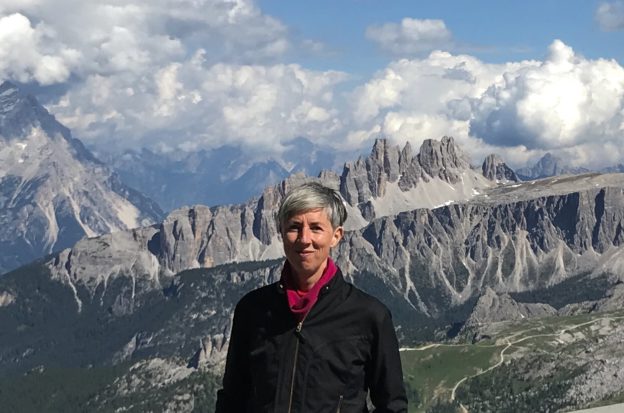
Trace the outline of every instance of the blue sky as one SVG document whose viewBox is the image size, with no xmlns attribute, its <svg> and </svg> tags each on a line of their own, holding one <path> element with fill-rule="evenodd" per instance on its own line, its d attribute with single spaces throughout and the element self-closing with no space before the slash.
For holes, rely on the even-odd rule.
<svg viewBox="0 0 624 413">
<path fill-rule="evenodd" d="M 0 0 L 0 80 L 13 80 L 38 96 L 52 113 L 72 130 L 74 135 L 93 147 L 122 149 L 145 147 L 161 152 L 190 151 L 228 144 L 242 147 L 254 159 L 279 158 L 292 142 L 300 136 L 347 156 L 370 149 L 374 140 L 382 137 L 402 146 L 407 141 L 417 148 L 426 139 L 452 135 L 477 163 L 488 153 L 497 152 L 514 167 L 535 161 L 547 151 L 564 157 L 574 164 L 592 167 L 624 163 L 624 0 L 596 1 L 424 1 L 320 0 L 312 2 L 267 0 L 96 0 Z"/>
<path fill-rule="evenodd" d="M 296 61 L 305 61 L 311 66 L 321 69 L 336 69 L 365 74 L 384 67 L 390 57 L 366 38 L 365 34 L 367 26 L 392 22 L 397 22 L 406 17 L 418 19 L 439 19 L 444 21 L 456 41 L 455 51 L 473 55 L 489 62 L 499 63 L 512 60 L 541 59 L 554 39 L 559 39 L 570 45 L 580 53 L 590 58 L 615 58 L 621 63 L 624 59 L 624 31 L 602 31 L 594 15 L 601 2 L 585 0 L 557 1 L 553 0 L 516 2 L 491 0 L 463 1 L 442 0 L 438 1 L 400 1 L 346 0 L 340 1 L 322 0 L 311 2 L 295 1 L 263 0 L 258 3 L 263 10 L 285 22 L 295 36 L 317 40 L 325 44 L 333 53 L 324 58 L 293 56 Z"/>
</svg>

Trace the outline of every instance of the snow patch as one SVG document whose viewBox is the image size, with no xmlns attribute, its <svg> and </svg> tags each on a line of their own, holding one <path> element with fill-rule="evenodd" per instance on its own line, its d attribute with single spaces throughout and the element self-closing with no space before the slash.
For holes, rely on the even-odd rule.
<svg viewBox="0 0 624 413">
<path fill-rule="evenodd" d="M 0 97 L 3 97 L 12 96 L 16 94 L 17 94 L 17 89 L 14 87 L 9 87 L 6 89 L 1 93 L 0 92 Z"/>
<path fill-rule="evenodd" d="M 431 209 L 435 209 L 441 207 L 450 205 L 454 203 L 454 201 L 447 201 L 442 204 L 432 207 Z"/>
</svg>

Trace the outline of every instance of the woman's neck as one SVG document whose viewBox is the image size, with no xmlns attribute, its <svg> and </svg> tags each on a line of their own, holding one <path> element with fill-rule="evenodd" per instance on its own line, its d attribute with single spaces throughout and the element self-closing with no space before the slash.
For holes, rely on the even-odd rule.
<svg viewBox="0 0 624 413">
<path fill-rule="evenodd" d="M 327 260 L 314 274 L 310 275 L 301 275 L 293 272 L 293 280 L 296 284 L 296 288 L 300 291 L 309 291 L 321 278 L 324 272 L 327 267 Z"/>
</svg>

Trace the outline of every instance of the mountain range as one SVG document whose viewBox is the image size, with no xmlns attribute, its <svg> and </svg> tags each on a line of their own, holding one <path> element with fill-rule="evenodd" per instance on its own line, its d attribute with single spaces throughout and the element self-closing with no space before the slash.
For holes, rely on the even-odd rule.
<svg viewBox="0 0 624 413">
<path fill-rule="evenodd" d="M 263 188 L 277 184 L 293 173 L 304 173 L 308 175 L 317 175 L 321 170 L 334 168 L 336 160 L 331 151 L 320 148 L 301 136 L 289 143 L 282 153 L 282 158 L 290 160 L 286 163 L 274 158 L 254 160 L 238 147 L 227 145 L 209 150 L 203 149 L 191 152 L 180 152 L 158 153 L 145 148 L 139 151 L 127 150 L 121 154 L 98 151 L 97 155 L 129 185 L 139 190 L 155 201 L 166 211 L 197 204 L 208 205 L 238 204 L 260 195 Z"/>
<path fill-rule="evenodd" d="M 624 303 L 624 173 L 595 173 L 559 176 L 522 182 L 498 155 L 489 156 L 476 168 L 451 137 L 424 141 L 416 153 L 409 144 L 399 147 L 379 138 L 368 155 L 346 163 L 341 171 L 326 168 L 315 177 L 297 172 L 240 203 L 208 206 L 193 205 L 175 209 L 159 220 L 156 204 L 129 189 L 32 98 L 21 94 L 13 85 L 5 84 L 0 88 L 1 176 L 3 219 L 24 226 L 6 233 L 1 240 L 32 236 L 39 221 L 22 221 L 53 204 L 55 215 L 84 230 L 63 248 L 59 241 L 44 246 L 39 254 L 60 250 L 0 276 L 0 379 L 53 395 L 33 401 L 35 409 L 53 411 L 51 403 L 60 403 L 63 383 L 76 376 L 71 395 L 58 411 L 209 411 L 227 348 L 234 305 L 245 292 L 278 279 L 284 258 L 274 213 L 287 190 L 305 181 L 317 180 L 340 191 L 349 213 L 344 239 L 333 254 L 348 280 L 383 300 L 392 311 L 402 346 L 435 341 L 483 341 L 495 323 L 548 316 L 563 317 L 613 310 Z M 596 401 L 606 395 L 588 391 L 585 396 L 556 401 L 568 407 Z M 121 193 L 135 212 L 115 215 L 112 200 Z M 32 239 L 47 239 L 52 223 L 66 221 L 40 218 L 42 236 Z M 0 404 L 22 407 L 10 394 L 0 392 Z M 203 162 L 212 155 L 198 154 L 197 168 L 209 168 Z M 624 391 L 624 382 L 617 380 L 609 395 Z M 1 246 L 18 252 L 24 249 L 7 241 Z M 127 226 L 111 227 L 115 218 Z M 193 162 L 183 156 L 181 164 Z"/>
<path fill-rule="evenodd" d="M 624 172 L 624 164 L 619 164 L 614 166 L 610 166 L 597 169 L 591 169 L 579 166 L 572 166 L 563 159 L 548 152 L 533 165 L 520 168 L 515 171 L 520 179 L 525 180 L 539 179 L 552 176 L 571 174 L 582 174 L 591 172 L 612 173 L 620 173 Z"/>
</svg>

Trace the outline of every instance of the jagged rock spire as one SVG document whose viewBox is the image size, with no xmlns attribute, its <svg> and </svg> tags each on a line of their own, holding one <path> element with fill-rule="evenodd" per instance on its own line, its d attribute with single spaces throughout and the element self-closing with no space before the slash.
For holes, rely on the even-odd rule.
<svg viewBox="0 0 624 413">
<path fill-rule="evenodd" d="M 483 175 L 488 179 L 495 181 L 504 183 L 507 182 L 519 182 L 520 180 L 514 171 L 508 167 L 499 155 L 495 154 L 490 154 L 485 159 L 482 166 Z"/>
<path fill-rule="evenodd" d="M 461 170 L 470 169 L 470 163 L 467 157 L 455 143 L 453 137 L 444 136 L 440 141 L 429 139 L 425 140 L 421 146 L 418 158 L 420 164 L 423 170 L 431 177 L 436 177 L 451 182 L 455 182 L 458 178 Z"/>
</svg>

